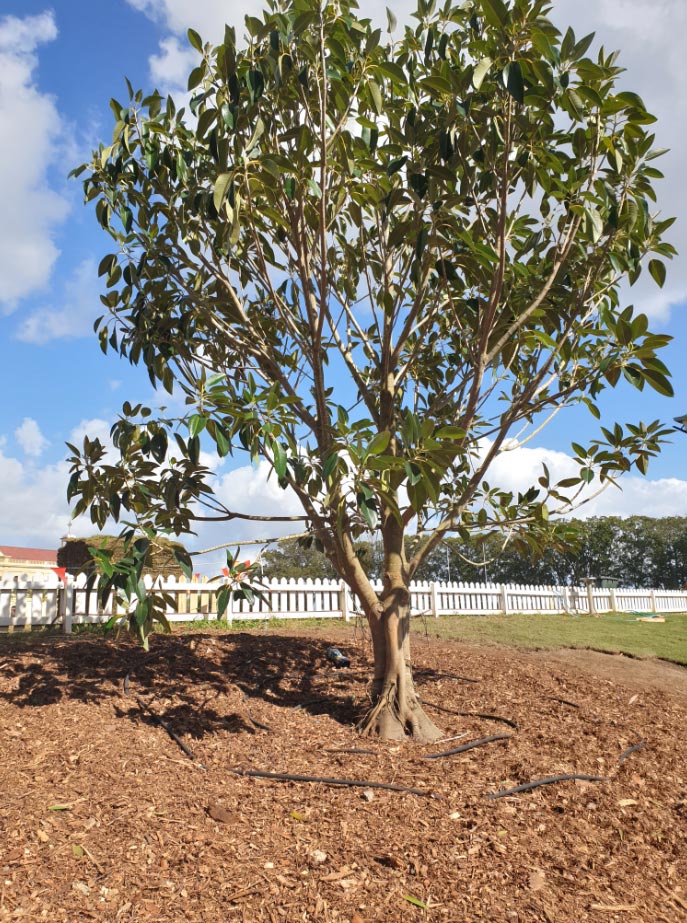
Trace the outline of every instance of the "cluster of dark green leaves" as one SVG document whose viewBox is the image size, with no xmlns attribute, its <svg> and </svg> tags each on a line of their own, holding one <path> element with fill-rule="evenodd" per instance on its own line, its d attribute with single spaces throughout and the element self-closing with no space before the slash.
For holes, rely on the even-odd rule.
<svg viewBox="0 0 687 923">
<path fill-rule="evenodd" d="M 226 582 L 218 592 L 216 601 L 218 617 L 223 617 L 227 610 L 231 599 L 238 601 L 244 600 L 251 604 L 256 600 L 265 600 L 266 598 L 261 591 L 260 574 L 260 565 L 258 561 L 239 561 L 240 547 L 232 554 L 231 550 L 226 549 L 226 565 L 215 579 L 225 578 Z"/>
<path fill-rule="evenodd" d="M 112 603 L 115 612 L 106 624 L 106 628 L 111 629 L 125 624 L 140 640 L 144 647 L 148 648 L 148 638 L 157 623 L 168 633 L 171 629 L 165 613 L 167 607 L 175 605 L 172 597 L 158 590 L 152 590 L 144 578 L 150 546 L 150 537 L 138 536 L 131 530 L 125 534 L 124 553 L 116 562 L 112 560 L 113 551 L 93 546 L 88 548 L 99 573 L 98 596 L 100 605 L 104 607 Z M 175 548 L 177 560 L 188 557 L 182 548 Z M 116 610 L 123 606 L 127 613 L 121 616 Z"/>
</svg>

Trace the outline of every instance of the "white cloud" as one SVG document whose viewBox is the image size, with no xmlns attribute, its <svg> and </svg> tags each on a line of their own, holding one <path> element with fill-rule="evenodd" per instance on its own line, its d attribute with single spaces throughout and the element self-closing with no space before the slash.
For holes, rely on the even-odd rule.
<svg viewBox="0 0 687 923">
<path fill-rule="evenodd" d="M 53 13 L 47 12 L 22 19 L 11 16 L 0 19 L 0 199 L 5 217 L 0 227 L 0 309 L 6 313 L 15 310 L 21 298 L 45 287 L 58 254 L 53 238 L 56 227 L 64 220 L 68 210 L 67 200 L 50 188 L 46 172 L 55 158 L 62 131 L 61 122 L 53 99 L 39 90 L 35 82 L 38 46 L 56 38 L 57 30 Z"/>
<path fill-rule="evenodd" d="M 162 93 L 171 92 L 178 88 L 185 90 L 189 73 L 198 64 L 198 55 L 196 51 L 186 44 L 182 44 L 179 39 L 171 35 L 160 42 L 160 53 L 149 58 L 149 64 L 151 77 L 156 86 Z"/>
<path fill-rule="evenodd" d="M 112 445 L 110 435 L 111 423 L 101 418 L 94 418 L 90 419 L 82 419 L 71 431 L 68 441 L 77 446 L 82 444 L 85 437 L 87 437 L 92 441 L 97 438 L 106 448 L 111 449 Z"/>
<path fill-rule="evenodd" d="M 248 465 L 237 468 L 219 477 L 215 485 L 215 491 L 220 500 L 232 511 L 263 516 L 277 515 L 281 516 L 304 515 L 297 497 L 291 491 L 280 488 L 274 475 L 270 476 L 271 466 L 263 459 L 257 466 Z M 275 523 L 240 520 L 236 519 L 230 522 L 211 524 L 198 523 L 196 527 L 197 536 L 186 540 L 188 547 L 200 550 L 227 542 L 279 537 L 304 531 L 305 524 L 299 521 Z M 198 570 L 207 571 L 203 558 L 198 558 L 194 565 Z M 257 550 L 248 548 L 241 554 L 247 558 L 255 556 Z"/>
<path fill-rule="evenodd" d="M 204 41 L 222 41 L 225 22 L 238 27 L 242 24 L 246 15 L 258 15 L 264 7 L 262 0 L 254 0 L 231 6 L 224 0 L 127 0 L 130 6 L 142 12 L 150 18 L 163 24 L 169 31 L 179 35 L 185 34 L 189 26 L 199 32 Z"/>
<path fill-rule="evenodd" d="M 228 6 L 225 0 L 127 0 L 130 6 L 159 23 L 172 34 L 162 39 L 159 44 L 160 52 L 149 58 L 151 78 L 162 92 L 172 92 L 186 89 L 188 74 L 198 61 L 198 54 L 190 46 L 186 38 L 187 29 L 194 28 L 204 41 L 217 43 L 223 40 L 225 24 L 236 26 L 238 36 L 246 15 L 258 15 L 263 9 L 262 0 L 251 0 L 240 5 Z"/>
<path fill-rule="evenodd" d="M 9 544 L 40 547 L 58 547 L 61 536 L 67 533 L 71 520 L 66 491 L 69 475 L 69 467 L 66 460 L 40 466 L 33 458 L 28 463 L 5 453 L 7 439 L 0 437 L 0 506 L 3 524 L 2 539 Z M 101 440 L 109 443 L 109 424 L 102 419 L 82 420 L 70 435 L 70 441 L 79 444 L 85 434 L 100 436 Z M 73 522 L 72 528 L 73 534 L 90 535 L 96 530 L 87 515 Z M 29 438 L 33 432 L 40 440 L 40 431 L 33 421 L 25 420 L 15 433 L 23 432 L 26 441 L 31 445 Z"/>
<path fill-rule="evenodd" d="M 71 339 L 92 336 L 95 318 L 106 311 L 99 299 L 100 289 L 95 260 L 88 258 L 79 264 L 72 277 L 64 282 L 62 295 L 57 305 L 44 305 L 27 316 L 19 325 L 16 332 L 16 338 L 22 341 L 41 345 L 59 339 Z"/>
<path fill-rule="evenodd" d="M 14 435 L 16 440 L 19 444 L 26 455 L 36 457 L 40 456 L 49 443 L 41 431 L 39 425 L 34 419 L 28 417 L 23 420 L 21 425 L 15 431 Z"/>
<path fill-rule="evenodd" d="M 599 485 L 593 481 L 583 496 L 592 498 L 569 514 L 576 517 L 647 515 L 657 517 L 673 515 L 687 516 L 687 481 L 675 478 L 650 479 L 632 475 L 624 475 L 619 480 L 620 490 L 611 485 L 594 497 Z M 548 466 L 552 483 L 578 474 L 579 468 L 572 457 L 563 452 L 544 448 L 521 447 L 499 454 L 489 470 L 485 479 L 492 485 L 514 492 L 527 490 L 543 472 L 542 465 Z"/>
</svg>

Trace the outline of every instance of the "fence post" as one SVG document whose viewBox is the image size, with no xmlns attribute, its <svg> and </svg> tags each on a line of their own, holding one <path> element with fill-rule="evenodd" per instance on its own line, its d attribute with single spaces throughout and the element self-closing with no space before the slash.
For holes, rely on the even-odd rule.
<svg viewBox="0 0 687 923">
<path fill-rule="evenodd" d="M 508 600 L 507 585 L 502 584 L 500 589 L 501 601 L 501 609 L 504 615 L 506 615 L 509 613 Z"/>
<path fill-rule="evenodd" d="M 593 592 L 593 584 L 589 580 L 586 586 L 588 603 L 589 615 L 595 615 L 596 613 L 594 597 Z"/>
<path fill-rule="evenodd" d="M 74 601 L 73 583 L 75 578 L 70 574 L 66 573 L 61 595 L 61 612 L 63 624 L 63 630 L 65 634 L 72 633 L 72 628 Z"/>
<path fill-rule="evenodd" d="M 653 589 L 650 592 L 651 610 L 654 614 L 658 612 L 657 606 L 656 593 Z"/>
<path fill-rule="evenodd" d="M 344 580 L 340 580 L 341 608 L 344 621 L 348 622 L 350 619 L 350 603 L 347 584 Z"/>
<path fill-rule="evenodd" d="M 619 611 L 617 602 L 616 589 L 612 587 L 610 589 L 610 595 L 611 611 L 615 612 Z"/>
<path fill-rule="evenodd" d="M 430 585 L 431 605 L 431 613 L 435 618 L 439 618 L 439 603 L 437 585 L 436 581 L 432 581 Z"/>
</svg>

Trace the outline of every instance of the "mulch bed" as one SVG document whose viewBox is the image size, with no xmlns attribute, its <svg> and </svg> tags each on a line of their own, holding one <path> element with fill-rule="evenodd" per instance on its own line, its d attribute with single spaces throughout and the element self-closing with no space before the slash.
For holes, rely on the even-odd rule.
<svg viewBox="0 0 687 923">
<path fill-rule="evenodd" d="M 0 646 L 0 753 L 4 788 L 0 805 L 0 920 L 52 921 L 195 921 L 395 923 L 399 921 L 556 921 L 687 921 L 687 699 L 676 692 L 612 681 L 546 655 L 423 639 L 415 642 L 416 680 L 429 712 L 453 740 L 425 747 L 359 738 L 353 726 L 365 710 L 371 657 L 365 641 L 340 628 L 295 637 L 286 631 L 178 634 L 153 638 L 150 650 L 85 636 Z M 271 780 L 236 774 L 237 769 L 401 785 L 435 797 L 373 788 Z M 608 781 L 565 780 L 494 800 L 489 794 L 559 774 L 597 776 Z M 351 669 L 335 671 L 324 658 L 329 643 L 342 647 L 352 660 Z M 490 737 L 502 738 L 431 761 L 423 757 Z"/>
</svg>

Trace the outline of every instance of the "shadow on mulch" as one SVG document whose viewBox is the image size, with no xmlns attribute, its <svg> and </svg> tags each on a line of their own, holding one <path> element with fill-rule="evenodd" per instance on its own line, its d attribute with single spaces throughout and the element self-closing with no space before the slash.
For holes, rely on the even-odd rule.
<svg viewBox="0 0 687 923">
<path fill-rule="evenodd" d="M 311 714 L 326 714 L 339 723 L 349 725 L 361 716 L 351 698 L 351 684 L 367 681 L 367 671 L 348 670 L 342 677 L 326 662 L 327 641 L 296 637 L 239 633 L 230 636 L 196 633 L 190 636 L 154 635 L 149 652 L 131 643 L 82 638 L 40 640 L 32 647 L 33 659 L 26 665 L 26 647 L 6 651 L 5 676 L 19 678 L 13 692 L 0 692 L 0 698 L 20 707 L 40 707 L 67 700 L 94 703 L 111 697 L 117 715 L 138 721 L 153 722 L 135 703 L 133 696 L 140 696 L 154 706 L 157 699 L 174 701 L 161 714 L 196 739 L 220 729 L 238 732 L 245 730 L 254 731 L 256 722 L 237 711 L 229 714 L 218 711 L 212 702 L 236 688 L 243 694 L 244 703 L 259 699 L 276 707 L 300 708 Z M 129 698 L 125 698 L 124 679 L 129 676 Z"/>
</svg>

